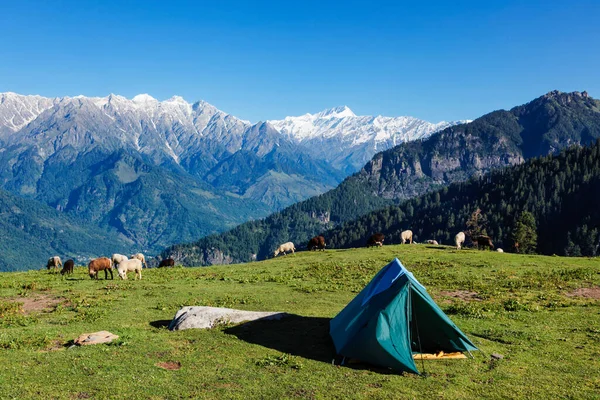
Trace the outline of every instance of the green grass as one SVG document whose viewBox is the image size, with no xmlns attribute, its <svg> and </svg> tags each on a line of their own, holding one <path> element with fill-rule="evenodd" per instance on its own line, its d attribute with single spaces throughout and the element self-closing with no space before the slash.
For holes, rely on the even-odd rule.
<svg viewBox="0 0 600 400">
<path fill-rule="evenodd" d="M 0 399 L 151 398 L 441 398 L 445 399 L 482 398 L 597 398 L 600 391 L 600 300 L 567 295 L 577 289 L 600 286 L 600 259 L 529 256 L 404 245 L 379 248 L 303 253 L 251 264 L 206 268 L 143 270 L 143 281 L 91 281 L 83 268 L 77 268 L 73 277 L 67 279 L 42 271 L 0 274 Z M 399 257 L 452 319 L 483 351 L 470 360 L 425 361 L 426 377 L 396 373 L 364 365 L 332 366 L 333 351 L 328 336 L 328 323 L 392 257 Z M 264 311 L 284 311 L 298 315 L 284 320 L 202 330 L 168 331 L 165 326 L 180 306 L 205 305 Z M 82 333 L 107 329 L 121 337 L 112 344 L 69 348 L 71 341 Z M 41 297 L 60 299 L 49 311 L 23 314 L 22 301 Z M 475 300 L 467 301 L 453 298 L 451 291 L 470 291 Z M 162 362 L 180 362 L 181 370 L 164 370 L 155 365 Z M 490 353 L 501 353 L 505 358 L 491 363 Z"/>
</svg>

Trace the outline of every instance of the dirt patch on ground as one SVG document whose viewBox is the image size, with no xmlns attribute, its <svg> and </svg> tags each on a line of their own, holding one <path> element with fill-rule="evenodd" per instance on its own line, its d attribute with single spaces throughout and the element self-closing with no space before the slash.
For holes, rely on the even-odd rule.
<svg viewBox="0 0 600 400">
<path fill-rule="evenodd" d="M 54 340 L 44 349 L 40 351 L 43 352 L 43 353 L 57 351 L 65 350 L 65 346 L 61 340 Z"/>
<path fill-rule="evenodd" d="M 37 295 L 30 297 L 20 297 L 9 299 L 9 301 L 23 303 L 22 308 L 24 314 L 29 314 L 33 313 L 38 312 L 50 311 L 64 300 L 59 298 L 52 297 L 48 295 Z"/>
<path fill-rule="evenodd" d="M 566 294 L 566 296 L 571 297 L 580 297 L 600 300 L 600 287 L 596 286 L 597 287 L 583 288 L 579 288 L 573 291 Z"/>
<path fill-rule="evenodd" d="M 158 367 L 168 370 L 179 370 L 181 367 L 181 363 L 179 362 L 175 362 L 169 361 L 171 362 L 161 362 L 154 364 Z"/>
<path fill-rule="evenodd" d="M 478 293 L 465 290 L 457 290 L 455 291 L 440 291 L 439 294 L 444 297 L 449 297 L 455 299 L 459 299 L 465 301 L 479 301 L 483 300 L 479 297 Z"/>
</svg>

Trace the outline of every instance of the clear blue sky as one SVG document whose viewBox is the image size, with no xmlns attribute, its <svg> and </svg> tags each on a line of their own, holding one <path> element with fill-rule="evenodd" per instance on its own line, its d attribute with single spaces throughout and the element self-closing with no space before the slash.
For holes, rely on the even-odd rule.
<svg viewBox="0 0 600 400">
<path fill-rule="evenodd" d="M 253 121 L 296 115 L 345 104 L 361 115 L 412 115 L 432 121 L 475 118 L 489 111 L 521 104 L 554 89 L 565 91 L 586 90 L 594 97 L 600 97 L 600 1 L 395 1 L 391 2 L 365 1 L 188 1 L 15 1 L 0 2 L 0 90 L 49 96 L 79 95 L 100 96 L 115 93 L 130 97 L 145 92 L 161 100 L 179 94 L 190 102 L 203 99 L 236 116 Z"/>
</svg>

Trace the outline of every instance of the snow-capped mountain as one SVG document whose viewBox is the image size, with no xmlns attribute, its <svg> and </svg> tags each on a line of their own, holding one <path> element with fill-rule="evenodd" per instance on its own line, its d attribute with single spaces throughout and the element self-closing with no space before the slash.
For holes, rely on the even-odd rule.
<svg viewBox="0 0 600 400">
<path fill-rule="evenodd" d="M 63 212 L 74 214 L 107 229 L 115 229 L 127 239 L 145 248 L 156 249 L 176 241 L 189 240 L 230 227 L 251 218 L 256 218 L 312 195 L 319 194 L 334 186 L 343 178 L 343 174 L 302 150 L 267 123 L 250 124 L 201 101 L 191 104 L 178 96 L 161 102 L 148 95 L 139 95 L 131 99 L 120 96 L 47 98 L 6 93 L 0 96 L 0 187 L 18 195 L 37 200 Z"/>
<path fill-rule="evenodd" d="M 421 138 L 452 123 L 433 124 L 410 117 L 389 118 L 356 116 L 348 107 L 338 107 L 315 114 L 253 124 L 230 115 L 203 101 L 192 104 L 177 96 L 161 101 L 143 93 L 130 99 L 114 94 L 104 97 L 87 97 L 83 96 L 52 98 L 1 93 L 0 101 L 0 188 L 44 203 L 60 211 L 75 215 L 106 229 L 114 229 L 130 242 L 151 249 L 217 232 L 251 218 L 256 218 L 334 187 L 349 174 L 360 168 L 374 153 L 410 139 Z"/>
<path fill-rule="evenodd" d="M 412 117 L 357 116 L 346 106 L 342 106 L 325 110 L 315 114 L 307 114 L 296 117 L 287 117 L 282 120 L 270 120 L 269 122 L 287 137 L 309 149 L 313 156 L 325 160 L 336 168 L 352 173 L 358 170 L 378 152 L 388 149 L 404 142 L 425 138 L 433 133 L 450 126 L 470 121 L 459 121 L 432 123 Z"/>
<path fill-rule="evenodd" d="M 10 92 L 5 93 L 0 93 L 0 136 L 4 135 L 8 133 L 18 131 L 34 119 L 45 110 L 53 106 L 58 99 L 47 98 L 40 96 L 25 96 Z"/>
</svg>

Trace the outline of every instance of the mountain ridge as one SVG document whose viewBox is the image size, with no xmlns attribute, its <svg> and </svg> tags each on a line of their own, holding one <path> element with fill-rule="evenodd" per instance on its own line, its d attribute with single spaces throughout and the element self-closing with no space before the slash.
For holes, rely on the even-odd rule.
<svg viewBox="0 0 600 400">
<path fill-rule="evenodd" d="M 293 205 L 262 220 L 246 223 L 220 235 L 212 235 L 195 242 L 168 248 L 161 255 L 173 256 L 186 265 L 205 265 L 219 252 L 218 260 L 248 261 L 251 254 L 257 254 L 259 259 L 268 257 L 275 245 L 291 240 L 301 245 L 311 237 L 343 223 L 360 217 L 374 210 L 398 203 L 448 185 L 482 175 L 495 169 L 519 164 L 535 155 L 552 154 L 558 150 L 576 144 L 585 145 L 600 137 L 600 101 L 578 92 L 566 93 L 552 92 L 521 106 L 491 112 L 469 123 L 449 127 L 423 140 L 408 142 L 376 154 L 362 170 L 347 178 L 335 189 Z"/>
</svg>

